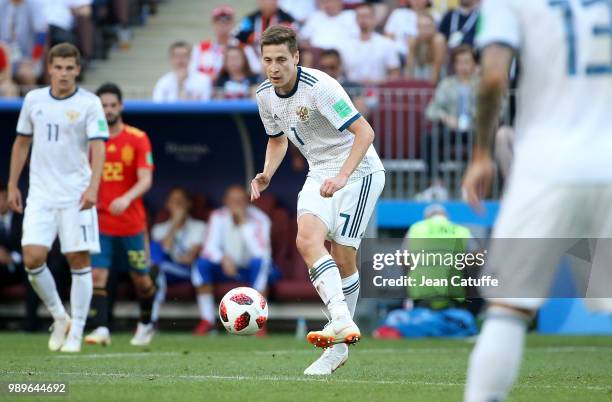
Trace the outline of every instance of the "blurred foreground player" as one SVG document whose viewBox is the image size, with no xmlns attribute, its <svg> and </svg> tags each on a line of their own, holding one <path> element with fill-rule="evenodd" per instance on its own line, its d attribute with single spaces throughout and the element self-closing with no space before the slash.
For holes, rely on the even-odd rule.
<svg viewBox="0 0 612 402">
<path fill-rule="evenodd" d="M 471 205 L 479 210 L 481 198 L 489 191 L 494 172 L 491 151 L 491 138 L 497 126 L 501 100 L 507 85 L 508 71 L 515 52 L 520 53 L 521 67 L 514 164 L 493 234 L 494 238 L 556 239 L 545 247 L 533 248 L 534 240 L 526 241 L 522 250 L 492 249 L 486 269 L 497 274 L 501 285 L 515 291 L 500 298 L 489 298 L 488 315 L 470 358 L 465 396 L 466 402 L 504 401 L 519 373 L 527 324 L 544 301 L 553 280 L 562 255 L 573 239 L 598 238 L 593 252 L 593 268 L 587 293 L 592 308 L 595 301 L 603 310 L 609 298 L 611 247 L 599 244 L 612 238 L 612 122 L 609 113 L 612 102 L 612 63 L 610 56 L 612 1 L 520 0 L 484 0 L 482 12 L 482 25 L 477 42 L 483 48 L 482 73 L 478 102 L 477 133 L 473 160 L 464 178 L 464 189 Z"/>
<path fill-rule="evenodd" d="M 90 324 L 95 327 L 94 331 L 85 338 L 86 343 L 108 345 L 111 341 L 108 326 L 108 310 L 107 283 L 110 269 L 128 268 L 140 303 L 140 318 L 136 332 L 130 343 L 136 346 L 148 345 L 153 338 L 154 328 L 151 322 L 151 314 L 156 287 L 151 277 L 149 263 L 145 245 L 146 216 L 142 197 L 152 186 L 153 160 L 150 142 L 145 132 L 123 123 L 121 113 L 123 109 L 122 92 L 118 86 L 110 82 L 101 86 L 96 93 L 100 97 L 111 135 L 106 145 L 106 159 L 100 187 L 100 199 L 98 204 L 101 253 L 92 255 L 94 293 L 91 305 L 91 315 Z"/>
<path fill-rule="evenodd" d="M 353 320 L 360 285 L 356 262 L 356 253 L 377 200 L 384 186 L 385 177 L 383 165 L 373 147 L 374 131 L 353 105 L 349 97 L 337 81 L 319 70 L 300 67 L 295 32 L 289 28 L 274 25 L 264 32 L 261 42 L 263 65 L 268 79 L 257 89 L 257 101 L 260 115 L 268 136 L 268 141 L 264 169 L 251 182 L 252 200 L 259 198 L 261 192 L 266 189 L 284 157 L 290 140 L 308 161 L 310 169 L 304 186 L 298 197 L 298 232 L 296 242 L 299 251 L 309 269 L 311 281 L 331 315 L 331 321 L 322 331 L 309 332 L 307 340 L 316 346 L 326 348 L 322 356 L 304 371 L 306 375 L 329 375 L 349 358 L 347 344 L 357 343 L 362 335 Z M 324 244 L 326 239 L 331 240 L 331 256 Z"/>
<path fill-rule="evenodd" d="M 24 210 L 18 182 L 32 144 L 29 190 L 24 216 L 22 241 L 23 261 L 33 288 L 49 310 L 54 320 L 48 346 L 51 351 L 77 352 L 81 349 L 82 335 L 92 295 L 92 281 L 90 252 L 99 252 L 98 221 L 95 208 L 104 159 L 104 142 L 108 137 L 108 129 L 100 101 L 95 95 L 77 86 L 76 79 L 80 72 L 80 54 L 74 45 L 63 43 L 52 47 L 48 56 L 48 70 L 51 82 L 50 87 L 32 90 L 25 97 L 17 125 L 17 137 L 13 145 L 11 156 L 8 200 L 11 208 L 20 213 Z M 70 298 L 72 320 L 66 313 L 56 288 L 56 284 L 46 264 L 49 249 L 59 234 L 61 249 L 69 263 L 72 275 Z"/>
</svg>

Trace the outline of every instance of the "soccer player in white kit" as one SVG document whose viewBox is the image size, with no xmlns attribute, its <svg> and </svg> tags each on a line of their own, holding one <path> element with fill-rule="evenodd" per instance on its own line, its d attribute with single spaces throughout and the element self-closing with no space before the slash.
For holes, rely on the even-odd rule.
<svg viewBox="0 0 612 402">
<path fill-rule="evenodd" d="M 518 111 L 516 126 L 515 160 L 493 234 L 494 239 L 511 238 L 555 239 L 551 244 L 562 244 L 565 239 L 612 239 L 612 120 L 609 115 L 612 102 L 612 21 L 612 2 L 584 0 L 484 0 L 477 43 L 482 49 L 482 75 L 478 101 L 477 133 L 473 159 L 464 178 L 465 195 L 473 208 L 480 209 L 480 200 L 489 191 L 494 172 L 491 154 L 491 135 L 497 125 L 501 100 L 507 85 L 508 72 L 515 52 L 520 54 L 521 74 L 518 92 Z M 466 402 L 504 401 L 519 372 L 527 323 L 544 301 L 563 252 L 563 247 L 532 248 L 526 240 L 526 250 L 504 250 L 501 246 L 498 257 L 493 249 L 487 267 L 500 273 L 500 283 L 523 291 L 489 299 L 487 318 L 471 355 L 464 398 Z M 605 293 L 597 292 L 597 288 L 610 286 L 610 247 L 598 247 L 606 280 L 594 280 L 592 275 L 588 286 L 601 298 L 593 300 L 605 308 Z"/>
<path fill-rule="evenodd" d="M 99 252 L 98 223 L 95 206 L 105 155 L 104 141 L 108 138 L 108 128 L 100 100 L 97 96 L 77 86 L 76 79 L 80 71 L 80 54 L 76 47 L 65 42 L 52 47 L 48 56 L 48 69 L 51 81 L 50 87 L 32 90 L 25 97 L 17 125 L 17 134 L 11 154 L 8 203 L 17 213 L 24 210 L 18 182 L 32 144 L 29 189 L 24 215 L 22 240 L 24 263 L 30 283 L 50 312 L 54 320 L 48 346 L 51 351 L 80 352 L 83 331 L 93 291 L 90 257 L 90 252 Z M 71 318 L 64 309 L 53 278 L 46 264 L 47 254 L 58 234 L 62 250 L 71 268 L 72 280 L 70 296 Z"/>
<path fill-rule="evenodd" d="M 257 101 L 261 118 L 268 136 L 268 141 L 264 169 L 251 182 L 251 199 L 255 201 L 267 187 L 285 155 L 290 140 L 309 162 L 309 172 L 305 183 L 298 197 L 298 230 L 296 245 L 308 267 L 311 281 L 331 315 L 331 321 L 322 331 L 309 332 L 307 340 L 316 346 L 326 348 L 322 356 L 304 371 L 305 375 L 328 375 L 342 365 L 348 358 L 348 345 L 357 342 L 361 335 L 353 319 L 359 291 L 359 278 L 356 263 L 356 252 L 378 198 L 384 186 L 384 168 L 372 145 L 374 133 L 370 125 L 357 111 L 346 93 L 337 81 L 321 71 L 298 66 L 299 57 L 295 32 L 288 27 L 274 26 L 266 30 L 261 38 L 262 61 L 268 79 L 257 89 Z M 323 244 L 327 237 L 331 242 L 331 256 Z"/>
</svg>

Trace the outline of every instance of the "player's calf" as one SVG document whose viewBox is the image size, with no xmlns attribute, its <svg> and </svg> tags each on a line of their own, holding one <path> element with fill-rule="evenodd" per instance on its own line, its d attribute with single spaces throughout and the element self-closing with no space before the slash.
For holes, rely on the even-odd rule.
<svg viewBox="0 0 612 402">
<path fill-rule="evenodd" d="M 135 335 L 130 342 L 132 345 L 139 346 L 144 346 L 149 344 L 152 340 L 154 333 L 154 326 L 151 320 L 153 305 L 157 289 L 149 273 L 142 274 L 132 273 L 132 278 L 134 282 L 139 300 L 140 310 L 140 318 Z"/>
</svg>

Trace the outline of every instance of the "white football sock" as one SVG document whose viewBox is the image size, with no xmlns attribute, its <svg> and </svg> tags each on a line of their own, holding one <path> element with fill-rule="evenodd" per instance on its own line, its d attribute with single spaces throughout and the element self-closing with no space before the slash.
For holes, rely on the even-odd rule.
<svg viewBox="0 0 612 402">
<path fill-rule="evenodd" d="M 28 278 L 33 288 L 45 305 L 55 320 L 61 320 L 66 319 L 67 315 L 58 293 L 54 279 L 46 264 L 34 269 L 26 269 L 28 274 Z"/>
<path fill-rule="evenodd" d="M 200 314 L 200 318 L 207 321 L 212 324 L 214 324 L 216 319 L 215 308 L 214 303 L 214 299 L 212 294 L 207 293 L 203 294 L 199 293 L 197 295 L 197 301 Z"/>
<path fill-rule="evenodd" d="M 526 318 L 522 315 L 501 307 L 493 307 L 488 310 L 486 319 L 474 349 L 470 357 L 464 400 L 466 402 L 478 402 L 501 401 L 505 400 L 512 386 L 518 375 L 524 346 L 524 341 L 527 324 Z"/>
<path fill-rule="evenodd" d="M 70 334 L 81 338 L 89 310 L 93 292 L 93 284 L 91 267 L 87 267 L 82 269 L 71 269 L 72 284 L 71 286 L 70 301 L 72 317 L 72 325 L 70 330 Z"/>
<path fill-rule="evenodd" d="M 332 321 L 345 319 L 351 317 L 342 288 L 342 282 L 338 268 L 334 260 L 327 254 L 319 259 L 310 270 L 310 278 L 322 301 L 326 305 L 331 316 Z"/>
<path fill-rule="evenodd" d="M 349 276 L 342 279 L 342 289 L 352 318 L 354 317 L 357 303 L 359 295 L 360 286 L 359 273 L 355 272 Z"/>
</svg>

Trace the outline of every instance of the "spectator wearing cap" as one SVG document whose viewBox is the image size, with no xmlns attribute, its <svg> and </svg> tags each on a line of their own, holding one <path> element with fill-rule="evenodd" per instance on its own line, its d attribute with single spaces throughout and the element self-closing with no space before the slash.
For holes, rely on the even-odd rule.
<svg viewBox="0 0 612 402">
<path fill-rule="evenodd" d="M 447 51 L 446 42 L 443 35 L 437 31 L 435 22 L 432 16 L 427 13 L 423 13 L 418 16 L 417 24 L 418 30 L 417 36 L 409 38 L 408 44 L 409 52 L 406 65 L 406 76 L 411 79 L 432 81 L 435 85 L 439 80 L 442 73 Z"/>
<path fill-rule="evenodd" d="M 458 7 L 448 11 L 444 16 L 439 27 L 440 31 L 445 37 L 449 48 L 453 49 L 463 44 L 473 47 L 479 14 L 479 0 L 460 0 Z"/>
<path fill-rule="evenodd" d="M 364 85 L 372 84 L 377 85 L 400 77 L 400 64 L 399 55 L 392 40 L 374 31 L 376 24 L 373 5 L 364 2 L 356 7 L 356 18 L 360 33 L 358 39 L 348 40 L 346 45 L 342 49 L 342 54 L 348 79 Z"/>
<path fill-rule="evenodd" d="M 170 46 L 169 53 L 172 70 L 160 78 L 156 84 L 153 93 L 153 101 L 158 102 L 199 101 L 206 101 L 210 99 L 212 95 L 212 81 L 209 76 L 195 72 L 190 72 L 188 68 L 191 49 L 190 45 L 182 40 L 174 43 Z"/>
<path fill-rule="evenodd" d="M 319 0 L 320 10 L 312 14 L 306 21 L 300 32 L 300 38 L 304 46 L 310 46 L 325 49 L 334 49 L 341 50 L 348 40 L 358 38 L 359 34 L 359 27 L 357 23 L 354 10 L 343 10 L 342 0 Z"/>
<path fill-rule="evenodd" d="M 242 46 L 248 61 L 250 69 L 257 74 L 261 71 L 261 67 L 258 55 L 251 46 L 242 45 L 237 39 L 232 36 L 232 32 L 235 24 L 235 13 L 232 7 L 226 5 L 217 7 L 212 11 L 212 21 L 215 38 L 211 39 L 203 40 L 192 49 L 190 64 L 189 69 L 193 72 L 198 72 L 209 76 L 211 80 L 216 81 L 223 66 L 225 50 L 227 46 Z"/>
<path fill-rule="evenodd" d="M 43 71 L 43 62 L 42 58 L 47 36 L 47 24 L 44 14 L 36 1 L 32 0 L 0 0 L 0 43 L 6 44 L 5 49 L 8 50 L 7 57 L 10 61 L 9 74 L 13 76 L 18 84 L 26 86 L 34 86 Z"/>
<path fill-rule="evenodd" d="M 256 89 L 259 83 L 259 76 L 251 72 L 244 50 L 239 46 L 228 46 L 225 51 L 224 64 L 216 84 L 218 91 L 217 97 L 223 99 L 242 99 L 254 97 Z"/>
<path fill-rule="evenodd" d="M 278 25 L 283 25 L 295 28 L 295 20 L 291 15 L 279 8 L 278 0 L 258 0 L 258 9 L 252 13 L 243 18 L 239 24 L 235 37 L 243 44 L 252 46 L 259 56 L 260 52 L 260 40 L 263 33 L 269 26 Z"/>
</svg>

